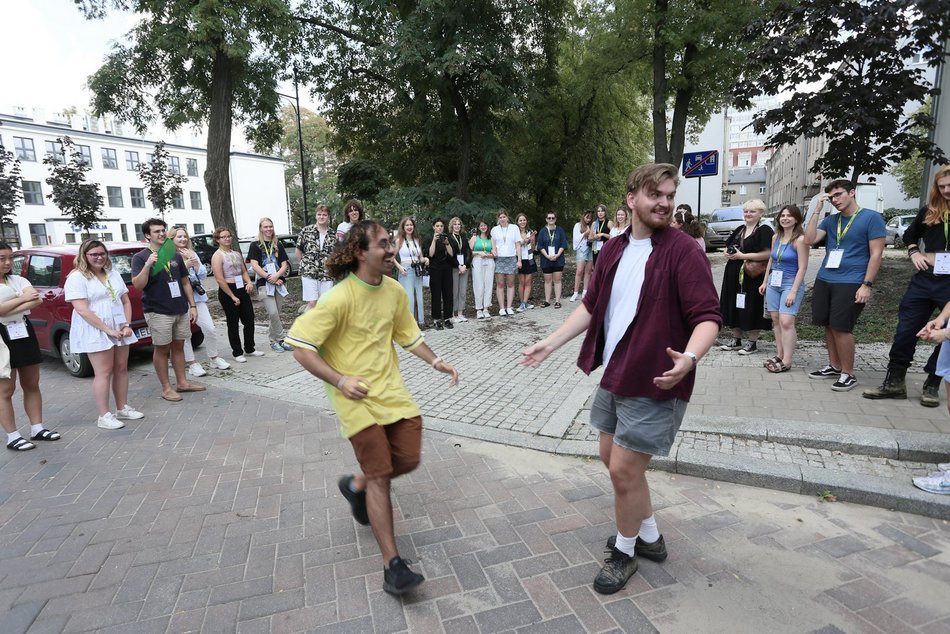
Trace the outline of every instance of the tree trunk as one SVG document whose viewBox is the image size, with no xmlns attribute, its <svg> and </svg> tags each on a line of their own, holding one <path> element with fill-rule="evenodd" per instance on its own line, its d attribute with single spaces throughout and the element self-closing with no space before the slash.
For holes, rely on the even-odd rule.
<svg viewBox="0 0 950 634">
<path fill-rule="evenodd" d="M 232 123 L 233 91 L 233 80 L 231 70 L 231 63 L 224 51 L 218 50 L 213 64 L 210 108 L 208 120 L 207 155 L 207 164 L 204 176 L 212 221 L 215 227 L 226 226 L 234 236 L 238 236 L 231 199 L 229 166 Z"/>
<path fill-rule="evenodd" d="M 444 78 L 448 84 L 448 89 L 455 112 L 460 134 L 459 157 L 458 170 L 456 180 L 456 191 L 455 196 L 461 200 L 467 200 L 471 168 L 472 142 L 472 128 L 465 102 L 456 84 L 450 76 L 446 74 Z"/>
<path fill-rule="evenodd" d="M 655 0 L 654 5 L 656 20 L 652 53 L 653 69 L 653 91 L 652 114 L 654 142 L 654 160 L 659 163 L 671 163 L 671 158 L 667 140 L 667 125 L 666 113 L 667 91 L 666 66 L 666 40 L 663 31 L 665 26 L 668 9 L 668 0 Z"/>
<path fill-rule="evenodd" d="M 683 55 L 682 74 L 686 84 L 676 91 L 669 148 L 669 154 L 667 162 L 677 166 L 681 164 L 685 145 L 685 134 L 690 104 L 695 94 L 696 88 L 696 78 L 693 72 L 692 65 L 697 58 L 698 52 L 696 45 L 691 43 L 685 46 Z"/>
</svg>

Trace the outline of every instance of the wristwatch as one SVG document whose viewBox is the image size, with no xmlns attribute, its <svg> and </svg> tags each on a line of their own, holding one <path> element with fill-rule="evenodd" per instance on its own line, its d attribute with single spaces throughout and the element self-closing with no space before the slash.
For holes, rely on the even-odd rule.
<svg viewBox="0 0 950 634">
<path fill-rule="evenodd" d="M 688 357 L 692 360 L 694 367 L 698 362 L 698 360 L 696 355 L 692 352 L 688 351 L 684 351 L 683 355 Z"/>
<path fill-rule="evenodd" d="M 863 283 L 863 285 L 867 286 L 868 288 L 872 288 L 873 286 L 873 282 L 868 280 L 864 280 Z"/>
</svg>

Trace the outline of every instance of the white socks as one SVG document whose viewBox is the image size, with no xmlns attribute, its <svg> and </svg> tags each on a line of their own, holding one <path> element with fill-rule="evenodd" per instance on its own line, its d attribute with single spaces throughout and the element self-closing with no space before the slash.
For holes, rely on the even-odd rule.
<svg viewBox="0 0 950 634">
<path fill-rule="evenodd" d="M 15 441 L 23 436 L 16 430 L 12 432 L 7 433 L 8 438 L 7 439 L 8 444 Z"/>
<path fill-rule="evenodd" d="M 655 515 L 652 515 L 642 521 L 641 524 L 638 535 L 642 541 L 649 543 L 655 543 L 660 537 L 657 526 Z"/>
<path fill-rule="evenodd" d="M 40 432 L 44 429 L 44 425 L 42 424 L 31 424 L 31 435 L 34 436 Z"/>
<path fill-rule="evenodd" d="M 625 537 L 618 531 L 616 538 L 615 548 L 629 556 L 634 556 L 635 552 L 636 537 Z"/>
</svg>

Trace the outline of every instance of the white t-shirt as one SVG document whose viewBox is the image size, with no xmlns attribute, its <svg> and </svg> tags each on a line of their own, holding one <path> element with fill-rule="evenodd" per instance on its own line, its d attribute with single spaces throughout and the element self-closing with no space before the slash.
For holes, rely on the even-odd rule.
<svg viewBox="0 0 950 634">
<path fill-rule="evenodd" d="M 20 297 L 25 289 L 32 287 L 29 281 L 20 276 L 7 274 L 6 279 L 6 284 L 0 283 L 0 301 L 6 301 L 16 297 Z M 31 311 L 27 310 L 18 311 L 4 315 L 0 315 L 0 323 L 10 323 L 22 320 L 25 315 L 29 315 Z"/>
<path fill-rule="evenodd" d="M 572 240 L 574 249 L 577 254 L 585 255 L 590 252 L 590 246 L 586 236 L 586 231 L 582 231 L 581 224 L 580 222 L 574 224 Z"/>
<path fill-rule="evenodd" d="M 602 363 L 606 367 L 616 347 L 635 317 L 645 275 L 645 267 L 653 248 L 651 238 L 636 240 L 630 236 L 621 258 L 614 278 L 604 323 L 605 333 L 605 344 Z"/>
<path fill-rule="evenodd" d="M 491 229 L 491 236 L 495 241 L 497 252 L 497 257 L 513 257 L 519 254 L 515 245 L 521 241 L 521 233 L 519 227 L 510 223 L 504 228 L 497 225 Z"/>
</svg>

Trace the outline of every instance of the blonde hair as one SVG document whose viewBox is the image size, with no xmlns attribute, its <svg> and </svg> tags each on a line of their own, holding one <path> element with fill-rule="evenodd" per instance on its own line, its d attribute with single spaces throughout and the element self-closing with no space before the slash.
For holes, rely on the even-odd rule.
<svg viewBox="0 0 950 634">
<path fill-rule="evenodd" d="M 95 239 L 86 239 L 80 246 L 78 255 L 74 264 L 74 270 L 79 271 L 85 278 L 90 279 L 94 273 L 88 262 L 86 255 L 90 249 L 102 246 L 106 253 L 106 257 L 104 262 L 103 269 L 108 272 L 112 269 L 112 264 L 108 249 L 105 246 L 103 242 Z"/>
<path fill-rule="evenodd" d="M 463 222 L 460 217 L 456 216 L 450 219 L 447 228 L 450 233 L 454 230 L 452 228 L 455 222 L 458 221 L 460 226 L 459 231 L 460 235 L 465 233 L 465 227 Z"/>
<path fill-rule="evenodd" d="M 759 211 L 763 213 L 765 212 L 767 208 L 764 202 L 760 199 L 748 199 L 743 205 L 743 211 Z"/>
<path fill-rule="evenodd" d="M 267 217 L 263 217 L 259 222 L 259 229 L 257 237 L 257 241 L 262 245 L 266 242 L 261 228 L 264 222 L 269 222 L 273 225 L 273 221 Z M 270 241 L 272 247 L 276 248 L 278 243 L 276 231 L 275 231 Z"/>
<path fill-rule="evenodd" d="M 950 209 L 950 201 L 943 197 L 938 188 L 937 183 L 941 178 L 950 176 L 950 165 L 944 165 L 935 172 L 927 206 L 927 212 L 924 219 L 924 223 L 928 225 L 935 225 L 943 221 L 943 217 Z"/>
</svg>

